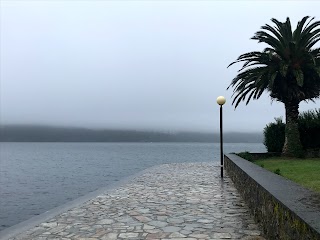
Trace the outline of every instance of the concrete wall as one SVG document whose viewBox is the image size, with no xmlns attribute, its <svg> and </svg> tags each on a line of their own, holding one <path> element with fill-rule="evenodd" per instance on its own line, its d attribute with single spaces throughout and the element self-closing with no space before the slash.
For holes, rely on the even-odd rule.
<svg viewBox="0 0 320 240">
<path fill-rule="evenodd" d="M 283 178 L 233 154 L 226 154 L 224 160 L 225 169 L 244 199 L 250 207 L 251 211 L 255 218 L 261 225 L 266 236 L 271 240 L 281 239 L 290 240 L 306 240 L 310 239 L 315 240 L 320 240 L 320 195 L 304 188 L 289 180 Z"/>
</svg>

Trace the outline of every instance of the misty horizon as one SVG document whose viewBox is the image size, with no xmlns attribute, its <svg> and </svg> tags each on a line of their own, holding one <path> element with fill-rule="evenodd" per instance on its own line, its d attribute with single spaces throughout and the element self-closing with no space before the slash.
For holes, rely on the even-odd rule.
<svg viewBox="0 0 320 240">
<path fill-rule="evenodd" d="M 33 125 L 0 125 L 0 141 L 3 142 L 220 142 L 220 133 L 216 132 L 176 131 L 154 131 L 150 130 L 124 129 L 93 129 L 74 127 L 44 126 Z M 261 132 L 224 132 L 224 142 L 263 142 L 263 137 Z"/>
<path fill-rule="evenodd" d="M 133 129 L 163 131 L 219 132 L 219 107 L 216 102 L 217 97 L 222 95 L 226 97 L 226 103 L 223 107 L 224 132 L 261 132 L 265 126 L 276 118 L 285 116 L 284 104 L 270 100 L 268 93 L 264 93 L 259 100 L 251 101 L 247 106 L 242 102 L 235 111 L 232 103 L 232 89 L 226 90 L 242 65 L 226 67 L 242 54 L 251 51 L 260 51 L 267 46 L 249 39 L 265 24 L 272 24 L 270 19 L 275 18 L 283 22 L 289 16 L 294 29 L 299 20 L 306 16 L 312 16 L 319 20 L 320 1 L 315 1 L 127 1 L 1 1 L 0 42 L 0 124 L 26 124 L 85 127 L 103 129 Z M 320 107 L 320 100 L 301 103 L 299 111 L 304 111 Z"/>
<path fill-rule="evenodd" d="M 35 123 L 0 123 L 0 128 L 11 127 L 30 127 L 51 128 L 72 129 L 80 129 L 89 130 L 102 131 L 106 130 L 117 131 L 136 131 L 149 132 L 170 133 L 178 133 L 182 132 L 199 133 L 220 133 L 220 130 L 209 130 L 187 129 L 172 129 L 150 128 L 128 128 L 130 127 L 125 128 L 115 127 L 104 127 L 92 126 L 62 125 L 47 124 Z M 262 131 L 245 131 L 229 130 L 227 131 L 223 130 L 224 133 L 262 133 L 263 129 L 260 130 Z"/>
</svg>

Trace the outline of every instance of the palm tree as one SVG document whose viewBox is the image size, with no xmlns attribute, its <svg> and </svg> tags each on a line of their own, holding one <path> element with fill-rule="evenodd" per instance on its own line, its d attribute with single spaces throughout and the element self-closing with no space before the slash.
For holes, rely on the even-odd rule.
<svg viewBox="0 0 320 240">
<path fill-rule="evenodd" d="M 231 63 L 228 67 L 239 62 L 243 62 L 243 67 L 239 70 L 237 75 L 232 81 L 228 88 L 233 87 L 233 104 L 237 107 L 241 101 L 246 101 L 246 105 L 253 99 L 259 99 L 263 92 L 268 92 L 272 99 L 283 103 L 285 107 L 286 120 L 285 143 L 282 152 L 284 156 L 302 156 L 303 152 L 298 127 L 298 123 L 299 105 L 301 101 L 313 101 L 320 96 L 320 48 L 313 48 L 320 39 L 320 22 L 306 16 L 297 25 L 296 29 L 292 32 L 290 20 L 288 17 L 283 23 L 275 19 L 271 19 L 275 26 L 266 25 L 261 27 L 262 30 L 258 31 L 251 39 L 264 43 L 268 45 L 263 51 L 256 51 L 243 54 L 239 56 L 237 60 Z"/>
</svg>

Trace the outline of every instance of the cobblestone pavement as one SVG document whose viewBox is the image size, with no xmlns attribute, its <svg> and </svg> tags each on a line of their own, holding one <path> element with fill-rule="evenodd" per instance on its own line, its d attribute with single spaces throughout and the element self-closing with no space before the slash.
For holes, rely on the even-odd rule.
<svg viewBox="0 0 320 240">
<path fill-rule="evenodd" d="M 221 181 L 219 175 L 220 167 L 207 163 L 163 164 L 151 169 L 124 185 L 107 193 L 100 195 L 78 207 L 72 209 L 11 239 L 33 239 L 37 240 L 58 239 L 64 240 L 71 239 L 87 240 L 142 239 L 200 240 L 209 239 L 223 239 L 262 240 L 261 232 L 250 214 L 248 209 L 234 187 L 230 179 L 226 177 Z"/>
</svg>

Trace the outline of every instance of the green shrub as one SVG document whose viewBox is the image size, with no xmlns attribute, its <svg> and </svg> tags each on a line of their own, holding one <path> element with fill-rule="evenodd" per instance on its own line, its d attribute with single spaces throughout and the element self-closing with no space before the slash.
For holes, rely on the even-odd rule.
<svg viewBox="0 0 320 240">
<path fill-rule="evenodd" d="M 298 122 L 301 142 L 304 149 L 320 149 L 320 109 L 314 109 L 316 110 L 311 110 L 303 112 L 299 115 Z M 269 123 L 264 129 L 264 144 L 266 147 L 268 152 L 281 152 L 285 141 L 285 123 L 283 123 L 282 118 L 275 118 L 275 122 Z"/>
<path fill-rule="evenodd" d="M 300 136 L 301 142 L 305 150 L 306 149 L 311 149 L 320 148 L 320 109 L 316 109 L 313 111 L 307 111 L 300 114 L 298 119 Z"/>
<path fill-rule="evenodd" d="M 272 172 L 274 172 L 274 173 L 278 175 L 282 175 L 280 169 L 278 168 Z"/>
<path fill-rule="evenodd" d="M 249 161 L 253 161 L 253 158 L 251 154 L 249 153 L 251 152 L 246 151 L 244 152 L 237 153 L 238 156 L 245 159 Z"/>
<path fill-rule="evenodd" d="M 282 152 L 283 144 L 284 146 L 285 136 L 285 125 L 282 121 L 282 118 L 275 118 L 276 123 L 269 123 L 264 129 L 264 144 L 266 147 L 268 152 Z"/>
</svg>

